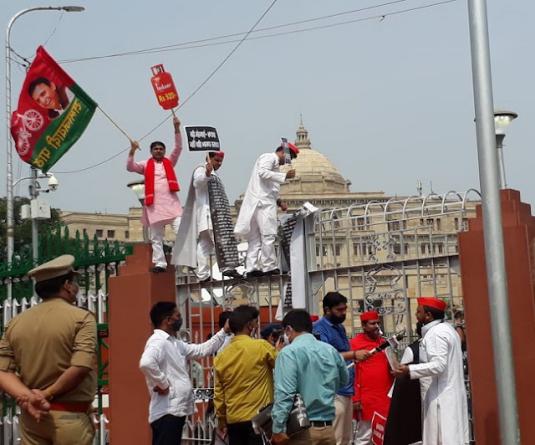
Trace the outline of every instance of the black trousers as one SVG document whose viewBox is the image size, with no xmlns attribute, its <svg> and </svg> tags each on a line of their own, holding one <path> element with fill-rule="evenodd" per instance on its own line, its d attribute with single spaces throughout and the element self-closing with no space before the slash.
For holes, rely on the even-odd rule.
<svg viewBox="0 0 535 445">
<path fill-rule="evenodd" d="M 263 445 L 262 439 L 260 435 L 255 434 L 250 421 L 245 422 L 240 422 L 227 425 L 229 441 L 229 445 Z"/>
<path fill-rule="evenodd" d="M 181 445 L 182 432 L 185 422 L 185 417 L 179 417 L 168 414 L 151 423 L 152 435 L 152 445 Z"/>
</svg>

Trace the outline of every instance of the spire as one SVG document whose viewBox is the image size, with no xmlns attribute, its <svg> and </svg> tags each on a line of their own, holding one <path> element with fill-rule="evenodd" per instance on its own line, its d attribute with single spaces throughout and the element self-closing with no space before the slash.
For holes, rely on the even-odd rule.
<svg viewBox="0 0 535 445">
<path fill-rule="evenodd" d="M 295 145 L 300 149 L 298 150 L 305 149 L 311 149 L 311 144 L 310 140 L 308 136 L 308 132 L 305 128 L 303 122 L 302 114 L 300 114 L 300 123 L 298 128 L 296 132 L 296 137 Z"/>
</svg>

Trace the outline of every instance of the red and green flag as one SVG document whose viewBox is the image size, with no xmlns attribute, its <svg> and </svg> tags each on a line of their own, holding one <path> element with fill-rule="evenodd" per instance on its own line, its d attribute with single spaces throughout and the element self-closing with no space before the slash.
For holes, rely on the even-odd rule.
<svg viewBox="0 0 535 445">
<path fill-rule="evenodd" d="M 46 51 L 41 45 L 37 50 L 36 56 L 27 73 L 19 98 L 17 110 L 13 112 L 11 122 L 11 133 L 16 145 L 16 149 L 21 159 L 46 173 L 69 149 L 82 135 L 89 123 L 95 111 L 97 105 L 85 92 L 57 63 Z"/>
</svg>

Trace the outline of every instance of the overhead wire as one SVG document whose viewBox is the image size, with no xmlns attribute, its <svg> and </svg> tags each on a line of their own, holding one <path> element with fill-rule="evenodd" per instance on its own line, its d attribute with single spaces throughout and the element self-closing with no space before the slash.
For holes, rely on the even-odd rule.
<svg viewBox="0 0 535 445">
<path fill-rule="evenodd" d="M 274 6 L 278 0 L 273 0 L 267 8 L 256 21 L 246 34 L 243 37 L 225 57 L 198 86 L 193 92 L 189 94 L 186 99 L 176 108 L 179 109 L 183 106 L 203 88 L 210 80 L 225 64 L 247 38 Z M 80 169 L 70 171 L 58 172 L 63 174 L 74 173 L 79 173 L 99 166 L 118 156 L 128 150 L 130 148 L 127 148 L 115 154 L 105 160 L 91 166 Z M 148 132 L 140 138 L 140 141 L 144 139 L 161 126 L 171 117 L 168 116 Z"/>
<path fill-rule="evenodd" d="M 60 63 L 72 63 L 118 57 L 137 55 L 151 54 L 176 50 L 203 47 L 212 45 L 196 45 L 199 44 L 240 36 L 246 32 L 238 32 L 211 37 L 172 44 L 136 50 L 108 54 L 99 56 L 95 56 L 75 59 L 68 59 L 60 60 Z M 256 29 L 251 33 L 256 33 L 314 22 L 342 16 L 366 11 L 400 3 L 404 3 L 413 0 L 391 0 L 391 1 L 346 11 L 286 23 Z M 214 46 L 236 42 L 238 40 L 232 40 L 223 42 L 217 42 L 213 44 Z M 258 39 L 254 37 L 247 40 L 255 40 Z"/>
<path fill-rule="evenodd" d="M 387 17 L 393 16 L 444 5 L 460 1 L 458 0 L 444 0 L 436 2 L 394 11 L 377 14 L 372 16 L 362 17 L 350 20 L 295 30 L 269 34 L 265 36 L 252 37 L 247 40 L 255 40 L 284 35 L 306 32 L 319 29 L 325 29 L 360 22 L 378 19 L 382 21 Z M 186 48 L 188 49 L 206 46 L 219 45 L 233 43 L 237 41 L 238 43 L 223 60 L 195 90 L 181 103 L 177 109 L 181 108 L 210 80 L 254 30 L 254 25 L 244 36 L 242 39 L 232 41 L 218 42 Z M 97 163 L 81 169 L 55 172 L 63 174 L 80 173 L 95 168 L 112 160 L 128 150 L 130 148 L 126 148 L 103 160 Z M 143 140 L 169 120 L 171 116 L 167 116 L 154 127 L 142 136 L 139 140 Z M 255 24 L 256 26 L 272 7 L 277 0 L 275 0 Z M 401 3 L 408 0 L 398 0 L 382 4 L 382 6 L 389 4 Z M 307 19 L 307 21 L 315 20 L 320 18 Z M 373 7 L 368 7 L 364 9 L 370 9 Z M 340 15 L 345 13 L 339 13 L 335 15 Z M 163 52 L 167 50 L 162 50 L 158 52 Z M 146 51 L 144 54 L 151 53 Z M 275 25 L 279 27 L 284 25 Z M 79 59 L 83 61 L 88 59 Z"/>
</svg>

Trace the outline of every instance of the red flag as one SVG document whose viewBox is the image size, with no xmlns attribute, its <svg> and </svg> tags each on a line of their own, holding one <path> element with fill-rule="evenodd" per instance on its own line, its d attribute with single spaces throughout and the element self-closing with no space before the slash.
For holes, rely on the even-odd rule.
<svg viewBox="0 0 535 445">
<path fill-rule="evenodd" d="M 15 143 L 17 151 L 22 160 L 40 169 L 45 172 L 49 170 L 81 136 L 92 118 L 97 105 L 74 81 L 41 46 L 37 50 L 36 56 L 29 69 L 20 94 L 17 110 L 13 112 L 11 122 L 11 133 Z"/>
</svg>

